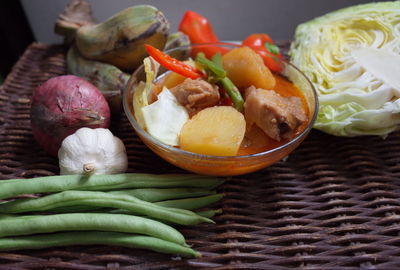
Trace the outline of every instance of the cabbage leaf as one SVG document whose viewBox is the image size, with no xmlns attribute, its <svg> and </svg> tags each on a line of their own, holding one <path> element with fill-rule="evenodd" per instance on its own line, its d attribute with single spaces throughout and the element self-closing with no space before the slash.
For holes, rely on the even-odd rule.
<svg viewBox="0 0 400 270">
<path fill-rule="evenodd" d="M 146 82 L 140 81 L 135 90 L 133 97 L 133 105 L 135 118 L 138 123 L 142 129 L 146 129 L 146 125 L 144 119 L 143 113 L 142 112 L 142 108 L 149 105 L 149 98 L 153 91 L 154 85 L 153 81 L 156 79 L 160 65 L 160 64 L 151 57 L 146 57 L 143 62 L 143 67 L 145 72 L 146 78 Z"/>
<path fill-rule="evenodd" d="M 299 25 L 296 30 L 294 39 L 289 52 L 291 62 L 304 72 L 314 85 L 318 93 L 320 107 L 317 120 L 314 126 L 315 128 L 334 135 L 341 136 L 376 135 L 384 136 L 399 129 L 400 120 L 400 1 L 363 4 L 338 10 Z"/>
<path fill-rule="evenodd" d="M 157 97 L 159 98 L 155 102 L 142 108 L 142 112 L 147 130 L 150 135 L 164 143 L 173 146 L 179 146 L 179 135 L 184 124 L 188 121 L 189 117 L 187 110 L 178 102 L 174 95 L 170 92 L 168 88 L 164 87 L 160 94 Z"/>
</svg>

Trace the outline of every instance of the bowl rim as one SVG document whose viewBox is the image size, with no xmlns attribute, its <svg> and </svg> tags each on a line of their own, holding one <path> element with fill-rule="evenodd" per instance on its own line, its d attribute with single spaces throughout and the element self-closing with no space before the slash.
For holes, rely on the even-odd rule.
<svg viewBox="0 0 400 270">
<path fill-rule="evenodd" d="M 211 160 L 227 160 L 231 161 L 256 158 L 268 155 L 277 152 L 294 144 L 303 139 L 312 129 L 318 115 L 319 105 L 318 94 L 313 84 L 307 76 L 298 68 L 285 59 L 279 59 L 284 63 L 294 69 L 302 76 L 311 87 L 312 92 L 315 102 L 314 111 L 310 120 L 306 128 L 294 138 L 278 147 L 265 151 L 253 154 L 234 156 L 223 156 L 207 155 L 190 152 L 164 143 L 153 137 L 140 126 L 134 117 L 133 113 L 130 109 L 131 105 L 128 104 L 130 89 L 128 89 L 134 79 L 136 74 L 143 68 L 143 64 L 138 67 L 134 72 L 123 90 L 123 108 L 126 116 L 138 135 L 142 136 L 153 144 L 171 152 L 182 155 L 190 159 Z M 199 43 L 176 47 L 165 51 L 167 53 L 183 48 L 207 46 L 208 45 L 213 45 L 235 47 L 241 47 L 238 44 L 225 42 L 219 42 L 217 43 Z M 134 84 L 139 82 L 133 82 Z"/>
</svg>

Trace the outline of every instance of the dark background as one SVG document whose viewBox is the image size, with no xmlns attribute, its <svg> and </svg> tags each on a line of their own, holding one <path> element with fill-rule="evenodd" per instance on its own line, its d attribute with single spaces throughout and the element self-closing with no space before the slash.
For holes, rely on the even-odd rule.
<svg viewBox="0 0 400 270">
<path fill-rule="evenodd" d="M 22 54 L 30 43 L 34 41 L 33 35 L 26 18 L 21 4 L 19 0 L 2 0 L 0 3 L 0 71 L 0 83 L 10 71 L 13 65 Z"/>
</svg>

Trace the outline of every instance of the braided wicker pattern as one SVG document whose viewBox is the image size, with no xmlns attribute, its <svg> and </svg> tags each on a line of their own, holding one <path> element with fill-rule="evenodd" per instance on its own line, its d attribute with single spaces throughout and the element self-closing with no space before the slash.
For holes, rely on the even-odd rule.
<svg viewBox="0 0 400 270">
<path fill-rule="evenodd" d="M 384 140 L 378 137 L 340 138 L 313 131 L 309 137 L 288 159 L 257 173 L 229 179 L 219 190 L 227 195 L 216 207 L 222 208 L 223 214 L 215 217 L 216 225 L 203 225 L 187 227 L 180 229 L 195 249 L 203 253 L 203 257 L 198 259 L 184 259 L 142 250 L 101 246 L 77 246 L 62 248 L 8 252 L 0 252 L 0 269 L 192 269 L 210 268 L 223 270 L 240 269 L 338 269 L 342 270 L 365 269 L 400 269 L 400 136 L 399 132 L 392 134 Z M 30 131 L 29 114 L 31 92 L 38 85 L 51 77 L 65 73 L 65 47 L 32 44 L 18 62 L 0 90 L 0 179 L 21 178 L 58 174 L 57 160 L 48 156 L 37 146 Z M 128 151 L 130 172 L 164 173 L 181 171 L 157 157 L 145 147 L 135 135 L 124 115 L 113 124 L 112 131 L 124 141 Z"/>
</svg>

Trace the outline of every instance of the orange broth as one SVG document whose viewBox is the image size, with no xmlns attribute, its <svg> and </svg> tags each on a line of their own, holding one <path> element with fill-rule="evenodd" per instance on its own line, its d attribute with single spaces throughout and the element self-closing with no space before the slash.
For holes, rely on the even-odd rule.
<svg viewBox="0 0 400 270">
<path fill-rule="evenodd" d="M 254 125 L 250 129 L 246 131 L 245 137 L 238 151 L 237 156 L 254 154 L 274 149 L 287 143 L 289 140 L 285 139 L 277 141 L 267 136 L 261 129 Z M 309 115 L 309 110 L 306 99 L 300 89 L 281 75 L 273 74 L 276 80 L 276 84 L 273 90 L 285 97 L 294 96 L 300 98 L 306 115 Z M 153 90 L 153 98 L 155 98 L 161 91 L 164 86 L 170 88 L 180 83 L 186 78 L 173 72 L 172 72 L 157 81 Z M 295 132 L 295 136 L 302 132 L 307 126 L 309 119 L 301 124 Z"/>
<path fill-rule="evenodd" d="M 286 139 L 279 141 L 272 139 L 265 134 L 261 129 L 254 125 L 250 129 L 246 131 L 245 137 L 243 142 L 239 150 L 237 155 L 247 155 L 254 154 L 274 149 L 287 143 L 289 140 Z M 273 90 L 285 97 L 294 96 L 300 98 L 306 115 L 309 115 L 309 110 L 306 99 L 300 89 L 281 75 L 273 74 L 276 80 L 276 84 Z M 295 137 L 304 130 L 308 123 L 308 121 L 304 121 L 298 128 L 295 133 Z"/>
</svg>

